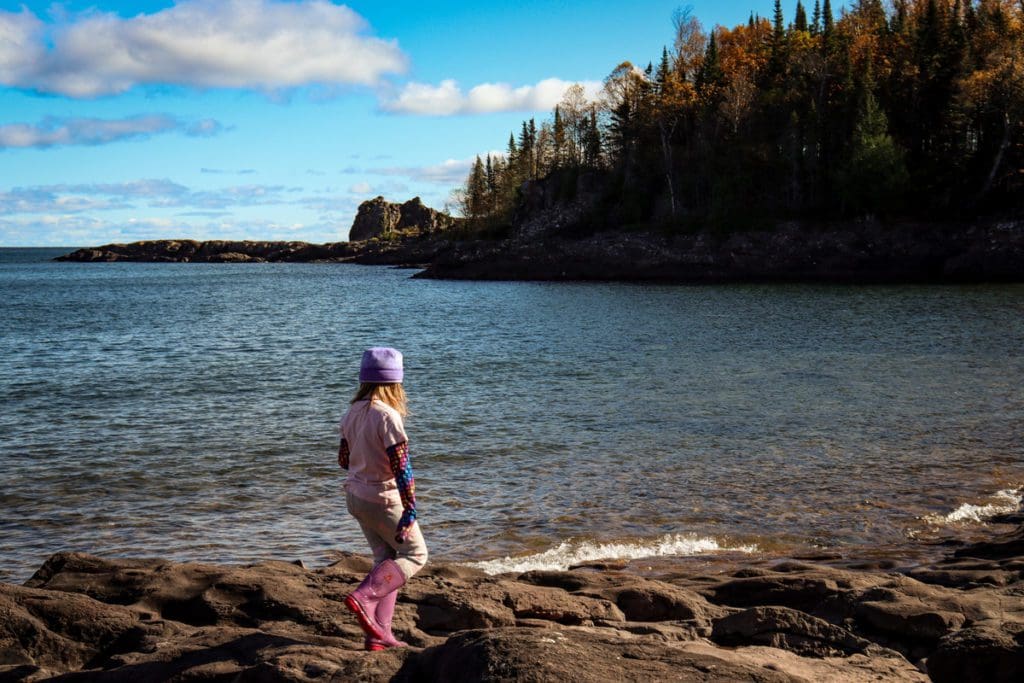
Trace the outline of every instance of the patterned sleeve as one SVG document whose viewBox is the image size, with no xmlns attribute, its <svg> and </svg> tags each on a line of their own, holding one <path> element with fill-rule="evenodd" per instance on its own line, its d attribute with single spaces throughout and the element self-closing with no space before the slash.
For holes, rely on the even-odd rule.
<svg viewBox="0 0 1024 683">
<path fill-rule="evenodd" d="M 408 450 L 408 443 L 404 441 L 387 448 L 389 459 L 390 468 L 396 480 L 404 510 L 396 531 L 396 539 L 399 543 L 404 542 L 409 530 L 416 519 L 415 482 Z"/>
<path fill-rule="evenodd" d="M 349 469 L 349 461 L 350 455 L 349 446 L 346 439 L 342 437 L 340 442 L 338 454 L 338 463 L 341 468 L 347 470 Z"/>
</svg>

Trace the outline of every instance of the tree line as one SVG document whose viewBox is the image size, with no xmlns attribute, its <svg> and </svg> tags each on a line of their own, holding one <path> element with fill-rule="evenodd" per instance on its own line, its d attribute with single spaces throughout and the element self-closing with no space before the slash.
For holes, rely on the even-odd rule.
<svg viewBox="0 0 1024 683">
<path fill-rule="evenodd" d="M 529 120 L 510 134 L 505 154 L 477 157 L 464 187 L 456 192 L 457 206 L 470 224 L 481 228 L 508 225 L 524 182 L 557 174 L 571 185 L 581 173 L 599 174 L 604 188 L 604 207 L 594 215 L 594 228 L 639 224 L 681 229 L 696 225 L 747 226 L 767 218 L 825 218 L 876 215 L 931 217 L 1024 210 L 1024 0 L 894 0 L 888 8 L 879 0 L 858 0 L 835 16 L 829 0 L 816 0 L 810 11 L 798 0 L 789 22 L 777 0 L 770 19 L 752 15 L 744 25 L 706 29 L 687 7 L 673 16 L 674 39 L 646 69 L 624 61 L 606 77 L 600 96 L 592 102 L 579 85 L 571 87 L 546 121 Z"/>
</svg>

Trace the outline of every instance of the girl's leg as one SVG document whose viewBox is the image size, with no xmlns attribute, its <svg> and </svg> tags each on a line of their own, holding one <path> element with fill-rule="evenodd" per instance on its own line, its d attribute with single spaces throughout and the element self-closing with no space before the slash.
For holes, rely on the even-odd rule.
<svg viewBox="0 0 1024 683">
<path fill-rule="evenodd" d="M 399 587 L 425 564 L 427 556 L 426 548 L 417 524 L 411 529 L 405 542 L 400 544 L 394 538 L 394 533 L 401 515 L 401 506 L 382 504 L 364 500 L 348 494 L 347 501 L 349 512 L 356 518 L 373 551 L 375 567 L 357 590 L 346 599 L 346 604 L 357 614 L 366 633 L 365 646 L 367 650 L 378 650 L 407 645 L 395 638 L 390 630 Z M 400 578 L 392 575 L 401 574 Z"/>
<path fill-rule="evenodd" d="M 376 531 L 376 525 L 368 521 L 380 513 L 373 509 L 374 504 L 347 493 L 346 500 L 348 511 L 356 520 L 359 524 L 363 534 L 370 546 L 375 566 L 387 559 L 395 559 L 395 552 L 387 540 Z"/>
<path fill-rule="evenodd" d="M 428 558 L 428 551 L 418 523 L 414 523 L 405 541 L 400 544 L 395 540 L 395 532 L 402 513 L 402 506 L 395 504 L 387 505 L 369 501 L 348 494 L 347 499 L 349 511 L 358 521 L 373 551 L 375 564 L 379 564 L 386 559 L 394 559 L 407 581 L 424 566 Z"/>
</svg>

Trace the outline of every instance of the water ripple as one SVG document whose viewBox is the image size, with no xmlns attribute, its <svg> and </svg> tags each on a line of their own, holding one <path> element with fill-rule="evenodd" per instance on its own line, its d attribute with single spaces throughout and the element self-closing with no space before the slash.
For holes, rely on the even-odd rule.
<svg viewBox="0 0 1024 683">
<path fill-rule="evenodd" d="M 1024 481 L 1024 354 L 1021 286 L 942 287 L 660 286 L 581 284 L 435 282 L 409 279 L 407 271 L 344 265 L 57 264 L 0 250 L 0 464 L 0 575 L 24 579 L 53 551 L 72 549 L 104 554 L 239 562 L 267 558 L 327 561 L 337 549 L 363 552 L 365 543 L 344 510 L 335 458 L 336 422 L 354 386 L 360 351 L 371 344 L 391 344 L 404 349 L 413 414 L 408 421 L 424 528 L 434 557 L 471 561 L 541 556 L 568 543 L 570 548 L 662 548 L 662 538 L 736 539 L 760 547 L 910 547 L 945 533 L 933 520 L 1006 502 L 994 492 L 1019 490 Z"/>
</svg>

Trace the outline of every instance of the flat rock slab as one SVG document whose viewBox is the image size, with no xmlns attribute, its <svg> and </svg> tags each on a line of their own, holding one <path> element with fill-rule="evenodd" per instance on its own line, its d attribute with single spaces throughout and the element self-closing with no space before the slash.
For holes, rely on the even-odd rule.
<svg viewBox="0 0 1024 683">
<path fill-rule="evenodd" d="M 0 584 L 0 681 L 75 680 L 92 681 L 180 680 L 285 681 L 652 681 L 922 681 L 928 676 L 937 681 L 1018 681 L 1024 668 L 1024 583 L 1015 571 L 1023 557 L 955 559 L 957 571 L 1003 572 L 998 583 L 970 581 L 970 588 L 923 582 L 906 575 L 876 570 L 841 569 L 805 561 L 730 567 L 712 574 L 677 572 L 662 581 L 609 568 L 489 576 L 466 566 L 432 563 L 402 588 L 396 608 L 393 630 L 412 647 L 373 653 L 363 651 L 363 633 L 342 602 L 371 566 L 366 557 L 345 554 L 331 566 L 315 569 L 280 561 L 238 566 L 144 560 L 111 560 L 78 553 L 57 553 L 23 586 Z"/>
</svg>

